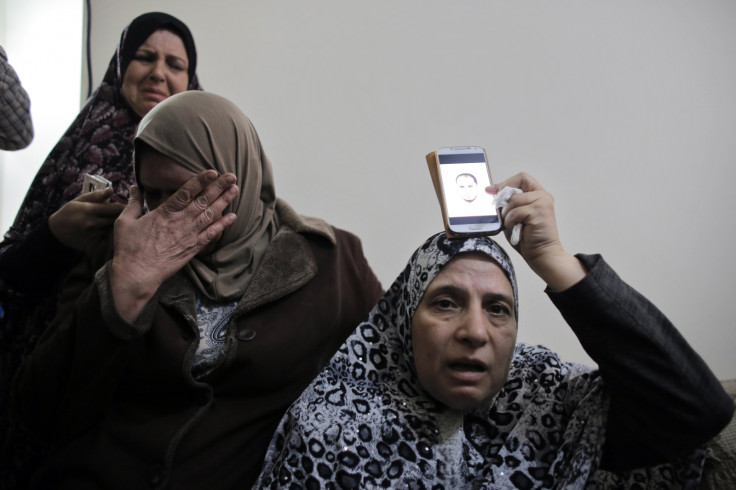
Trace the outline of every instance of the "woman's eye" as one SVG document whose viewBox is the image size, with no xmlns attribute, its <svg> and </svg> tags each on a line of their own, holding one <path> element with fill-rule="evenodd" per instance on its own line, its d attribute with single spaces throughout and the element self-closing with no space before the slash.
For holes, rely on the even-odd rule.
<svg viewBox="0 0 736 490">
<path fill-rule="evenodd" d="M 495 316 L 504 315 L 508 315 L 510 312 L 508 308 L 502 304 L 494 303 L 488 308 L 488 310 L 491 314 Z"/>
<path fill-rule="evenodd" d="M 175 71 L 182 71 L 188 69 L 184 61 L 178 57 L 174 56 L 166 56 L 166 62 L 169 67 L 170 68 Z"/>
<path fill-rule="evenodd" d="M 441 309 L 449 309 L 454 307 L 455 303 L 449 299 L 445 298 L 444 298 L 436 300 L 434 305 Z"/>
<path fill-rule="evenodd" d="M 154 59 L 154 55 L 153 55 L 149 53 L 136 53 L 136 54 L 133 59 L 138 60 L 136 61 L 148 62 L 152 61 Z"/>
</svg>

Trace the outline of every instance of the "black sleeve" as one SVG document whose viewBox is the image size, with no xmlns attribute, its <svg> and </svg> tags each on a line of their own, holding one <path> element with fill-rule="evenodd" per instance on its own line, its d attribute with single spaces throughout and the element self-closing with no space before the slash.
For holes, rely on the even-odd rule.
<svg viewBox="0 0 736 490">
<path fill-rule="evenodd" d="M 56 239 L 49 228 L 47 219 L 28 234 L 22 241 L 14 242 L 5 241 L 0 247 L 0 277 L 6 286 L 17 292 L 33 297 L 41 297 L 54 289 L 80 259 L 82 255 L 79 251 L 67 247 Z"/>
<path fill-rule="evenodd" d="M 577 255 L 589 271 L 585 279 L 567 290 L 560 293 L 546 292 L 577 336 L 586 352 L 598 365 L 611 399 L 602 464 L 603 469 L 623 470 L 663 463 L 686 455 L 717 434 L 731 419 L 735 406 L 704 361 L 689 345 L 667 318 L 648 300 L 621 280 L 599 255 Z"/>
<path fill-rule="evenodd" d="M 14 378 L 10 409 L 13 421 L 34 437 L 53 443 L 69 441 L 91 427 L 101 418 L 114 398 L 119 380 L 133 359 L 138 358 L 145 349 L 144 335 L 152 326 L 158 303 L 158 294 L 151 299 L 133 324 L 126 323 L 117 313 L 109 282 L 109 263 L 97 272 L 91 285 L 82 281 L 66 286 L 72 290 L 65 295 L 77 299 L 60 315 L 58 311 L 53 322 L 44 333 L 38 344 L 25 359 Z"/>
</svg>

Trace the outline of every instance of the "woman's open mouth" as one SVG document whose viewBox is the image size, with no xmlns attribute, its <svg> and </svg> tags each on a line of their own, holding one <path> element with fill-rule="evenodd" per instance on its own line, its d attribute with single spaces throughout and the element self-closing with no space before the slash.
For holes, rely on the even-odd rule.
<svg viewBox="0 0 736 490">
<path fill-rule="evenodd" d="M 482 362 L 474 360 L 456 360 L 458 361 L 453 361 L 447 364 L 451 374 L 451 376 L 461 381 L 468 382 L 475 382 L 487 374 L 487 366 Z"/>
</svg>

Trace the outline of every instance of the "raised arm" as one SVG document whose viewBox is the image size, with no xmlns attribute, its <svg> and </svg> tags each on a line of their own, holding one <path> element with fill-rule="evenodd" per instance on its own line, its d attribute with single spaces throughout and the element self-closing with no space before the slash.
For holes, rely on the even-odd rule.
<svg viewBox="0 0 736 490">
<path fill-rule="evenodd" d="M 512 196 L 502 214 L 507 236 L 515 224 L 522 223 L 521 239 L 516 248 L 532 269 L 548 286 L 547 292 L 577 336 L 585 350 L 597 364 L 611 397 L 603 464 L 609 469 L 627 469 L 664 462 L 684 455 L 712 437 L 729 421 L 733 411 L 733 405 L 708 367 L 664 315 L 652 303 L 621 280 L 599 256 L 573 256 L 565 251 L 559 239 L 555 217 L 553 197 L 532 176 L 521 173 L 488 190 L 491 194 L 504 186 L 520 187 L 524 192 Z"/>
<path fill-rule="evenodd" d="M 602 464 L 604 469 L 623 470 L 663 463 L 685 456 L 714 436 L 727 424 L 733 414 L 733 403 L 708 367 L 661 311 L 643 296 L 628 285 L 598 255 L 578 255 L 589 271 L 584 280 L 562 292 L 547 291 L 550 297 L 578 338 L 586 352 L 595 360 L 611 397 Z"/>
</svg>

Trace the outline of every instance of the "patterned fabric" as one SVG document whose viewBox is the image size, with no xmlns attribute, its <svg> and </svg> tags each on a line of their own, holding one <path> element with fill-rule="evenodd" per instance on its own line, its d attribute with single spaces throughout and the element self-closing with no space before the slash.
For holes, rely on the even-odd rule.
<svg viewBox="0 0 736 490">
<path fill-rule="evenodd" d="M 85 173 L 102 175 L 113 183 L 117 200 L 127 201 L 130 186 L 135 183 L 133 161 L 133 141 L 140 118 L 130 108 L 120 92 L 124 73 L 119 64 L 126 63 L 125 52 L 129 56 L 159 27 L 173 28 L 180 33 L 191 60 L 194 47 L 188 28 L 177 19 L 167 14 L 153 12 L 139 16 L 122 32 L 119 43 L 101 83 L 84 105 L 78 115 L 45 160 L 30 187 L 13 224 L 0 245 L 0 276 L 7 277 L 5 267 L 38 269 L 38 264 L 49 264 L 54 267 L 41 268 L 40 285 L 33 291 L 22 291 L 9 288 L 0 278 L 0 299 L 5 310 L 5 316 L 0 322 L 0 488 L 21 488 L 34 459 L 41 454 L 40 449 L 29 449 L 30 439 L 17 436 L 7 414 L 11 380 L 22 360 L 35 346 L 40 335 L 53 318 L 56 306 L 56 287 L 68 270 L 65 263 L 78 257 L 51 237 L 40 240 L 37 233 L 46 227 L 49 216 L 80 193 Z M 189 90 L 201 90 L 196 74 L 189 79 Z M 44 250 L 41 257 L 29 251 Z M 197 68 L 190 62 L 191 74 Z"/>
<path fill-rule="evenodd" d="M 199 343 L 195 354 L 192 360 L 192 372 L 195 379 L 201 380 L 207 375 L 220 359 L 224 356 L 227 336 L 227 327 L 231 314 L 237 305 L 237 300 L 222 304 L 212 301 L 202 295 L 198 294 L 195 288 L 196 302 L 196 313 L 199 335 Z"/>
<path fill-rule="evenodd" d="M 714 438 L 708 442 L 702 480 L 700 490 L 716 490 L 728 488 L 736 488 L 736 417 L 734 417 L 724 429 Z M 736 404 L 736 379 L 722 380 L 722 386 Z"/>
<path fill-rule="evenodd" d="M 450 409 L 431 398 L 418 381 L 412 356 L 411 319 L 429 285 L 446 263 L 462 252 L 479 251 L 496 260 L 512 282 L 517 312 L 518 303 L 514 273 L 506 253 L 489 238 L 448 239 L 443 233 L 431 237 L 411 258 L 405 270 L 323 370 L 285 414 L 271 442 L 261 475 L 254 488 L 315 488 L 506 489 L 558 488 L 567 489 L 697 488 L 705 452 L 699 449 L 684 459 L 659 466 L 618 473 L 600 470 L 608 418 L 609 395 L 598 369 L 566 362 L 544 347 L 517 343 L 504 388 L 485 406 L 465 412 Z"/>
<path fill-rule="evenodd" d="M 112 182 L 116 195 L 121 202 L 127 202 L 130 186 L 135 183 L 133 167 L 133 141 L 140 118 L 130 108 L 120 93 L 123 75 L 118 66 L 120 60 L 117 54 L 125 49 L 124 42 L 130 26 L 121 34 L 121 40 L 100 85 L 86 102 L 78 115 L 45 160 L 32 183 L 13 224 L 5 235 L 5 239 L 0 248 L 0 255 L 11 244 L 20 241 L 30 232 L 64 204 L 80 194 L 85 173 L 101 175 Z M 189 90 L 202 90 L 196 75 L 190 79 Z"/>
<path fill-rule="evenodd" d="M 517 344 L 506 385 L 489 405 L 464 413 L 443 407 L 426 393 L 418 382 L 411 353 L 411 319 L 427 287 L 450 259 L 464 252 L 479 251 L 495 259 L 511 280 L 518 311 L 515 277 L 507 254 L 489 238 L 449 239 L 443 233 L 432 237 L 415 252 L 406 268 L 364 322 L 355 330 L 332 360 L 284 416 L 270 446 L 257 488 L 488 488 L 583 487 L 596 469 L 601 454 L 606 418 L 607 399 L 599 375 L 588 367 L 565 363 L 545 348 Z"/>
<path fill-rule="evenodd" d="M 0 46 L 0 149 L 7 150 L 17 150 L 27 147 L 33 139 L 33 129 L 30 111 L 30 99 L 27 93 L 23 88 L 15 71 L 7 61 L 7 56 L 2 46 Z"/>
</svg>

